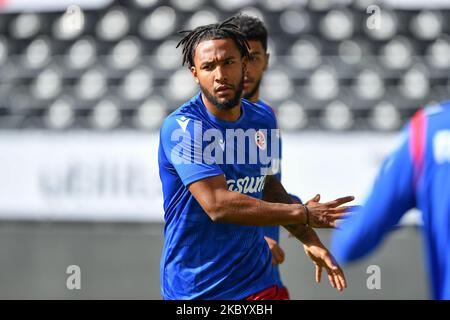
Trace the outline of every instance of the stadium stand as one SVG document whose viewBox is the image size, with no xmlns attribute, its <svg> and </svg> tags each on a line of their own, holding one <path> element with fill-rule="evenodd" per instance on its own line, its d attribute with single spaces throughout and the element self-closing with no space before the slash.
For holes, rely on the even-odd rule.
<svg viewBox="0 0 450 320">
<path fill-rule="evenodd" d="M 71 130 L 79 128 L 98 130 L 113 130 L 117 128 L 135 128 L 139 130 L 157 130 L 164 117 L 195 93 L 197 89 L 187 69 L 181 66 L 180 50 L 175 48 L 180 30 L 218 21 L 238 12 L 257 15 L 267 24 L 271 34 L 269 46 L 271 65 L 263 81 L 263 97 L 277 109 L 281 128 L 291 130 L 309 130 L 320 129 L 341 131 L 358 130 L 395 131 L 421 106 L 447 98 L 449 93 L 450 45 L 449 31 L 450 9 L 395 9 L 383 4 L 379 30 L 367 27 L 367 6 L 378 1 L 343 1 L 339 2 L 290 0 L 280 1 L 226 1 L 226 7 L 222 1 L 184 0 L 161 1 L 155 0 L 114 0 L 101 9 L 87 9 L 80 11 L 80 26 L 72 29 L 64 12 L 0 12 L 0 129 L 42 128 L 52 130 Z"/>
</svg>

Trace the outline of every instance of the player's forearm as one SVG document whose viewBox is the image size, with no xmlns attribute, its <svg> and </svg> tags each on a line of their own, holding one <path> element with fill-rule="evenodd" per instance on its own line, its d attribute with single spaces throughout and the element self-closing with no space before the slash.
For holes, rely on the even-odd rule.
<svg viewBox="0 0 450 320">
<path fill-rule="evenodd" d="M 253 225 L 260 226 L 302 224 L 306 223 L 306 216 L 303 207 L 297 204 L 271 203 L 235 192 L 229 191 L 220 196 L 220 201 L 217 201 L 215 207 L 210 210 L 210 215 L 214 221 L 224 223 L 231 223 L 243 225 Z"/>
<path fill-rule="evenodd" d="M 291 197 L 284 188 L 280 181 L 274 176 L 270 176 L 267 180 L 263 196 L 263 200 L 269 202 L 273 202 L 290 204 L 295 203 Z M 291 234 L 304 244 L 307 244 L 313 241 L 320 240 L 314 230 L 310 227 L 303 224 L 297 223 L 292 224 L 284 224 L 283 227 L 288 230 Z"/>
<path fill-rule="evenodd" d="M 306 245 L 310 245 L 314 244 L 321 243 L 321 241 L 314 229 L 310 227 L 303 224 L 292 224 L 288 225 L 283 225 L 283 227 L 289 231 L 293 236 L 301 242 Z"/>
</svg>

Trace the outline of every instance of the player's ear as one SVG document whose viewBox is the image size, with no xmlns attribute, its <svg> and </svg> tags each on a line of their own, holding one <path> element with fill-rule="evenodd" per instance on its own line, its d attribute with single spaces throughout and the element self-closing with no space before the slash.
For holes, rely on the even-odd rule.
<svg viewBox="0 0 450 320">
<path fill-rule="evenodd" d="M 192 76 L 193 74 L 194 80 L 198 85 L 199 81 L 197 74 L 197 71 L 195 67 L 196 66 L 191 66 L 190 69 Z"/>
</svg>

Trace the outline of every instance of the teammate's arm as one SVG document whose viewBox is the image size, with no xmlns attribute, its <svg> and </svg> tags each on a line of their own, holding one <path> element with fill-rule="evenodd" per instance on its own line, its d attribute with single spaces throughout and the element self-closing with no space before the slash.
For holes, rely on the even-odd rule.
<svg viewBox="0 0 450 320">
<path fill-rule="evenodd" d="M 226 180 L 224 175 L 216 175 L 216 176 L 205 178 L 192 183 L 188 186 L 189 190 L 212 220 L 216 222 L 246 225 L 264 226 L 271 225 L 289 225 L 306 224 L 307 218 L 305 210 L 303 206 L 299 204 L 271 203 L 242 194 L 228 190 Z M 311 227 L 328 228 L 335 226 L 335 221 L 343 216 L 348 207 L 340 205 L 353 200 L 353 197 L 344 197 L 332 202 L 323 204 L 319 203 L 309 209 L 309 220 Z"/>
<path fill-rule="evenodd" d="M 300 241 L 303 243 L 305 252 L 313 262 L 316 268 L 316 282 L 320 282 L 323 267 L 327 270 L 329 280 L 331 285 L 341 291 L 347 286 L 344 273 L 329 251 L 322 243 L 315 231 L 310 227 L 303 224 L 291 224 L 289 225 L 283 225 L 286 229 Z M 263 196 L 263 200 L 270 202 L 294 203 L 293 199 L 286 191 L 278 179 L 274 176 L 268 176 L 266 182 Z M 320 196 L 316 195 L 316 196 L 305 204 L 309 207 L 321 200 Z"/>
<path fill-rule="evenodd" d="M 348 262 L 359 258 L 367 254 L 376 247 L 386 232 L 390 230 L 400 219 L 405 212 L 415 206 L 415 198 L 413 184 L 413 164 L 409 148 L 410 138 L 406 129 L 403 134 L 404 139 L 399 148 L 386 159 L 378 175 L 371 192 L 363 206 L 344 221 L 338 230 L 333 234 L 332 249 L 335 254 L 339 262 Z"/>
<path fill-rule="evenodd" d="M 263 196 L 263 200 L 272 203 L 281 203 L 290 204 L 294 203 L 291 197 L 286 191 L 282 185 L 277 178 L 273 175 L 269 175 L 266 179 Z M 307 240 L 307 238 L 309 235 L 308 231 L 314 231 L 309 227 L 304 224 L 300 224 L 289 224 L 283 225 L 289 232 L 302 242 Z"/>
</svg>

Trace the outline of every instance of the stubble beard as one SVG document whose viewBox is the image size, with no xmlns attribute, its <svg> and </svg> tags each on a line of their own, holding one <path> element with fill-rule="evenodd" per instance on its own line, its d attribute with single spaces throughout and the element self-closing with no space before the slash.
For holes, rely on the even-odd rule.
<svg viewBox="0 0 450 320">
<path fill-rule="evenodd" d="M 205 88 L 204 87 L 200 85 L 201 90 L 202 92 L 205 96 L 207 100 L 220 110 L 230 110 L 237 106 L 238 105 L 242 95 L 243 91 L 243 85 L 244 77 L 242 76 L 241 80 L 237 87 L 236 88 L 234 97 L 223 102 L 221 102 L 211 93 Z"/>
<path fill-rule="evenodd" d="M 248 92 L 243 92 L 243 98 L 249 100 L 253 97 L 258 90 L 259 89 L 262 78 L 260 78 L 252 90 Z"/>
</svg>

